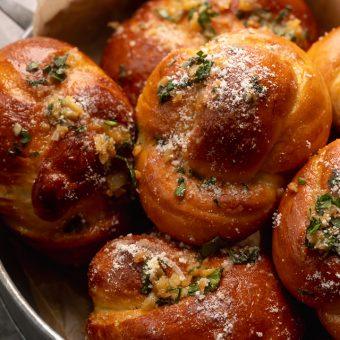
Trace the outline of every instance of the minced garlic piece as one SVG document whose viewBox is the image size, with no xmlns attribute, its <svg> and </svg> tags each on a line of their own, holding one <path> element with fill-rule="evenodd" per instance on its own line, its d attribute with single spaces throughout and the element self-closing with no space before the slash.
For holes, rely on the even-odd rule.
<svg viewBox="0 0 340 340">
<path fill-rule="evenodd" d="M 106 192 L 107 195 L 111 197 L 112 196 L 119 196 L 125 192 L 126 191 L 121 189 L 128 181 L 126 174 L 122 173 L 115 173 L 117 174 L 110 175 L 106 178 L 107 186 L 108 184 L 108 189 Z"/>
<path fill-rule="evenodd" d="M 104 134 L 99 134 L 95 135 L 94 140 L 96 152 L 98 153 L 100 162 L 105 165 L 109 160 L 110 158 L 114 157 L 116 153 L 115 146 L 115 142 L 113 138 L 103 133 Z"/>
<path fill-rule="evenodd" d="M 70 96 L 66 96 L 62 101 L 62 105 L 64 106 L 64 110 L 62 110 L 62 113 L 66 119 L 75 120 L 79 118 L 84 112 L 83 108 L 80 104 L 76 102 L 74 98 Z"/>
<path fill-rule="evenodd" d="M 15 136 L 19 136 L 22 130 L 22 126 L 18 123 L 15 123 L 13 127 L 13 132 Z"/>
<path fill-rule="evenodd" d="M 51 137 L 52 141 L 58 141 L 64 137 L 69 130 L 68 131 L 68 127 L 60 125 L 57 125 L 57 126 Z"/>
<path fill-rule="evenodd" d="M 292 183 L 289 184 L 288 187 L 289 190 L 294 192 L 298 192 L 298 186 L 297 184 L 292 182 Z"/>
</svg>

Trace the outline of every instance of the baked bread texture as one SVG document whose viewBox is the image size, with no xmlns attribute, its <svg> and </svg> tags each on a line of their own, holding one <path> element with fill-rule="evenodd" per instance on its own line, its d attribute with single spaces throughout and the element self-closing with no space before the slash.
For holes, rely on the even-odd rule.
<svg viewBox="0 0 340 340">
<path fill-rule="evenodd" d="M 1 168 L 0 173 L 0 213 L 5 223 L 22 236 L 33 246 L 61 262 L 80 262 L 98 250 L 109 237 L 121 234 L 130 223 L 126 207 L 129 202 L 129 173 L 127 169 L 128 155 L 124 147 L 131 144 L 134 138 L 133 110 L 124 94 L 114 82 L 88 58 L 72 46 L 56 40 L 39 37 L 16 42 L 0 50 L 0 134 L 2 138 L 0 149 Z"/>
<path fill-rule="evenodd" d="M 304 49 L 308 49 L 317 36 L 317 31 L 314 18 L 303 0 L 210 0 L 156 0 L 146 2 L 136 13 L 133 17 L 118 27 L 108 43 L 102 59 L 102 65 L 105 71 L 114 79 L 120 83 L 134 104 L 142 90 L 146 80 L 158 63 L 171 51 L 178 48 L 189 47 L 198 48 L 216 35 L 228 32 L 237 31 L 246 27 L 269 31 L 282 36 L 296 43 Z"/>
<path fill-rule="evenodd" d="M 298 299 L 316 310 L 321 321 L 331 335 L 337 340 L 340 336 L 340 241 L 340 140 L 338 139 L 325 147 L 304 166 L 298 173 L 288 187 L 279 208 L 273 235 L 273 259 L 278 273 L 283 283 L 290 292 Z"/>
<path fill-rule="evenodd" d="M 311 48 L 308 52 L 309 56 L 315 64 L 316 68 L 320 71 L 324 78 L 330 94 L 333 107 L 333 124 L 339 137 L 340 131 L 340 26 L 339 28 L 334 29 L 318 40 Z"/>
<path fill-rule="evenodd" d="M 94 302 L 95 309 L 88 319 L 87 334 L 89 340 L 100 339 L 215 339 L 254 339 L 258 338 L 269 339 L 299 339 L 301 335 L 301 324 L 288 297 L 287 297 L 274 273 L 269 259 L 253 248 L 240 248 L 232 252 L 198 260 L 199 253 L 188 248 L 179 246 L 169 240 L 155 236 L 142 235 L 125 237 L 109 242 L 94 258 L 89 269 L 89 284 L 90 294 Z"/>
<path fill-rule="evenodd" d="M 316 72 L 310 60 L 300 48 L 283 38 L 255 30 L 247 30 L 236 33 L 221 35 L 200 49 L 183 49 L 172 52 L 159 64 L 150 77 L 138 102 L 136 114 L 139 132 L 139 138 L 134 151 L 139 179 L 138 187 L 142 203 L 147 214 L 160 230 L 186 243 L 199 245 L 217 236 L 231 240 L 243 239 L 259 229 L 272 212 L 283 192 L 287 175 L 305 163 L 309 157 L 327 143 L 331 122 L 331 106 L 328 91 L 321 76 Z"/>
</svg>

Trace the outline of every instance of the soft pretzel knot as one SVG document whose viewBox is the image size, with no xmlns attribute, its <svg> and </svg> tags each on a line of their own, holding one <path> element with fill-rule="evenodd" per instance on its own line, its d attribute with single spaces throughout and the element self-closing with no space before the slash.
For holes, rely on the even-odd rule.
<svg viewBox="0 0 340 340">
<path fill-rule="evenodd" d="M 132 108 L 118 86 L 89 59 L 75 48 L 67 44 L 47 38 L 35 38 L 16 42 L 0 50 L 0 99 L 1 137 L 0 156 L 2 167 L 0 173 L 0 213 L 11 227 L 37 247 L 62 261 L 78 261 L 88 250 L 96 247 L 116 231 L 117 233 L 126 227 L 123 203 L 129 177 L 121 147 L 133 139 L 133 131 Z"/>
<path fill-rule="evenodd" d="M 302 301 L 318 311 L 321 320 L 331 334 L 338 339 L 340 335 L 340 314 L 339 310 L 340 300 L 340 235 L 339 231 L 340 213 L 340 140 L 336 140 L 321 150 L 318 155 L 314 156 L 301 171 L 297 174 L 288 188 L 281 203 L 277 217 L 273 238 L 273 257 L 276 268 L 282 281 L 292 294 Z"/>
<path fill-rule="evenodd" d="M 312 59 L 316 67 L 322 74 L 325 80 L 330 93 L 333 107 L 333 123 L 339 134 L 340 132 L 340 27 L 334 29 L 316 42 L 308 52 L 309 57 Z"/>
<path fill-rule="evenodd" d="M 232 239 L 242 239 L 257 230 L 273 210 L 283 190 L 284 174 L 303 164 L 312 154 L 326 143 L 331 123 L 331 109 L 330 100 L 324 82 L 302 50 L 284 39 L 256 31 L 244 31 L 239 33 L 220 36 L 199 50 L 187 49 L 174 51 L 161 62 L 150 77 L 137 105 L 137 118 L 140 135 L 135 151 L 137 156 L 136 167 L 140 173 L 139 186 L 141 200 L 148 215 L 161 231 L 190 244 L 200 244 L 216 236 Z"/>
<path fill-rule="evenodd" d="M 224 254 L 217 255 L 204 259 L 199 259 L 199 254 L 191 249 L 180 247 L 171 241 L 153 236 L 144 235 L 123 237 L 110 242 L 96 255 L 89 268 L 89 288 L 96 310 L 90 315 L 87 326 L 88 339 L 199 339 L 245 339 L 256 338 L 295 339 L 302 335 L 300 322 L 274 273 L 270 262 L 264 255 L 253 257 L 251 263 L 234 264 L 235 258 Z"/>
<path fill-rule="evenodd" d="M 309 9 L 303 0 L 190 0 L 155 0 L 146 2 L 136 13 L 133 17 L 117 27 L 104 52 L 102 63 L 104 69 L 110 76 L 121 84 L 133 103 L 136 103 L 139 95 L 142 91 L 146 80 L 161 59 L 174 49 L 186 47 L 199 47 L 215 36 L 219 34 L 240 30 L 246 27 L 272 32 L 294 42 L 304 49 L 308 48 L 317 37 L 316 23 Z"/>
</svg>

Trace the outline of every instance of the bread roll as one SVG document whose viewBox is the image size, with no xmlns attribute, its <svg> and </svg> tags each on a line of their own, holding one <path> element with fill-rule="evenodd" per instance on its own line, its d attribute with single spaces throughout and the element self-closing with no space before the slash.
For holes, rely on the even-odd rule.
<svg viewBox="0 0 340 340">
<path fill-rule="evenodd" d="M 309 157 L 327 142 L 331 121 L 331 106 L 328 92 L 322 78 L 315 70 L 310 60 L 300 48 L 285 39 L 254 30 L 222 35 L 200 49 L 183 49 L 172 52 L 160 63 L 148 80 L 137 106 L 137 116 L 139 139 L 135 150 L 136 168 L 139 172 L 139 190 L 142 203 L 148 215 L 160 230 L 189 244 L 201 244 L 217 236 L 233 240 L 242 239 L 259 229 L 272 212 L 282 194 L 286 175 L 306 162 Z"/>
<path fill-rule="evenodd" d="M 283 291 L 272 269 L 270 261 L 263 255 L 245 259 L 243 263 L 235 264 L 240 258 L 224 255 L 218 255 L 198 261 L 198 253 L 190 249 L 182 248 L 168 240 L 144 235 L 124 237 L 110 242 L 94 258 L 89 269 L 89 289 L 95 308 L 94 312 L 90 315 L 87 326 L 87 335 L 89 340 L 100 339 L 203 339 L 250 339 L 254 338 L 273 339 L 301 339 L 301 324 L 292 304 Z M 234 251 L 233 256 L 238 256 Z"/>
<path fill-rule="evenodd" d="M 329 33 L 328 33 L 312 46 L 308 53 L 316 67 L 322 74 L 326 82 L 330 94 L 333 107 L 333 124 L 339 135 L 340 131 L 340 27 L 334 29 Z"/>
<path fill-rule="evenodd" d="M 298 173 L 290 184 L 280 205 L 276 221 L 273 237 L 273 257 L 276 268 L 283 283 L 290 292 L 301 301 L 316 309 L 321 321 L 332 336 L 337 339 L 340 337 L 340 242 L 339 224 L 340 220 L 340 140 L 338 139 L 324 148 L 315 156 Z"/>
<path fill-rule="evenodd" d="M 127 228 L 129 219 L 126 208 L 129 203 L 129 173 L 126 168 L 124 145 L 131 144 L 134 136 L 133 110 L 127 99 L 116 84 L 88 58 L 71 45 L 47 38 L 33 38 L 16 42 L 0 50 L 0 102 L 1 136 L 0 157 L 2 166 L 0 172 L 0 213 L 5 222 L 28 242 L 50 256 L 62 262 L 81 262 L 100 247 L 108 237 L 121 234 Z"/>
<path fill-rule="evenodd" d="M 317 37 L 317 31 L 314 18 L 303 0 L 210 0 L 158 0 L 146 2 L 134 16 L 119 26 L 108 43 L 103 56 L 102 64 L 105 71 L 112 77 L 121 84 L 134 105 L 142 90 L 146 80 L 158 63 L 171 51 L 177 48 L 188 47 L 197 48 L 202 45 L 216 35 L 227 32 L 237 31 L 245 27 L 256 28 L 283 36 L 297 43 L 300 47 L 307 49 Z"/>
</svg>

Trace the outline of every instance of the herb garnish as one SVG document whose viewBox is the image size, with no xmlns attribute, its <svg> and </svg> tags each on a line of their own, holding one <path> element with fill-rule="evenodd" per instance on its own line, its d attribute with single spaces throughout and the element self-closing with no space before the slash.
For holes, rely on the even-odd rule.
<svg viewBox="0 0 340 340">
<path fill-rule="evenodd" d="M 186 185 L 184 177 L 180 177 L 178 180 L 178 185 L 175 191 L 175 195 L 178 197 L 183 198 L 185 195 L 186 189 Z"/>
<path fill-rule="evenodd" d="M 185 174 L 186 172 L 184 167 L 180 167 L 176 169 L 176 173 L 178 173 Z"/>
<path fill-rule="evenodd" d="M 211 69 L 213 65 L 213 61 L 207 60 L 208 55 L 203 53 L 205 52 L 200 50 L 195 57 L 191 58 L 188 62 L 184 63 L 183 66 L 185 68 L 189 68 L 195 65 L 199 65 L 194 75 L 194 78 L 188 81 L 188 85 L 187 86 L 191 85 L 193 83 L 198 83 L 204 80 L 209 76 Z"/>
<path fill-rule="evenodd" d="M 35 87 L 39 85 L 45 85 L 47 83 L 47 79 L 46 78 L 42 78 L 40 79 L 32 80 L 28 79 L 26 80 L 29 86 L 30 85 L 31 87 Z"/>
<path fill-rule="evenodd" d="M 310 210 L 310 221 L 306 231 L 306 247 L 312 250 L 317 250 L 329 253 L 334 253 L 340 256 L 340 197 L 331 194 L 327 192 L 317 198 L 314 211 Z M 334 182 L 334 177 L 331 176 L 329 183 L 331 189 Z"/>
<path fill-rule="evenodd" d="M 136 187 L 137 185 L 136 176 L 134 168 L 132 161 L 131 162 L 128 158 L 118 155 L 117 155 L 114 157 L 124 162 L 126 165 L 130 175 L 130 177 L 133 187 Z"/>
<path fill-rule="evenodd" d="M 105 119 L 104 124 L 110 127 L 113 127 L 118 125 L 118 123 L 116 121 L 112 120 L 106 120 Z"/>
<path fill-rule="evenodd" d="M 40 85 L 45 85 L 48 83 L 48 79 L 55 81 L 60 83 L 64 81 L 67 75 L 65 70 L 69 67 L 66 63 L 68 57 L 68 53 L 65 53 L 65 55 L 56 57 L 54 58 L 52 63 L 43 68 L 43 73 L 45 76 L 39 79 L 26 79 L 28 85 L 34 87 Z M 29 72 L 35 72 L 39 70 L 39 63 L 33 62 L 26 66 L 26 70 Z"/>
<path fill-rule="evenodd" d="M 22 144 L 26 144 L 30 142 L 32 138 L 30 133 L 26 129 L 22 129 L 19 135 L 20 139 L 20 143 Z"/>
<path fill-rule="evenodd" d="M 333 193 L 334 190 L 335 192 L 338 191 L 339 193 L 340 189 L 340 171 L 335 169 L 335 170 L 332 171 L 332 174 L 329 180 L 329 183 L 330 189 Z"/>
<path fill-rule="evenodd" d="M 259 259 L 260 253 L 259 247 L 255 246 L 248 246 L 240 247 L 236 246 L 229 249 L 228 252 L 230 258 L 234 264 L 254 263 Z"/>
<path fill-rule="evenodd" d="M 216 177 L 213 177 L 212 175 L 212 177 L 205 179 L 202 184 L 205 187 L 210 187 L 216 185 L 217 181 Z"/>
<path fill-rule="evenodd" d="M 286 18 L 289 16 L 292 10 L 291 6 L 287 5 L 284 9 L 279 12 L 275 20 L 276 22 L 280 23 Z"/>
<path fill-rule="evenodd" d="M 211 69 L 213 65 L 213 61 L 207 59 L 208 55 L 203 52 L 204 51 L 199 51 L 195 57 L 190 58 L 187 62 L 182 65 L 184 69 L 190 68 L 195 65 L 198 65 L 194 75 L 190 79 L 183 83 L 179 83 L 175 84 L 173 80 L 169 80 L 166 84 L 162 84 L 158 86 L 157 94 L 159 98 L 160 103 L 162 104 L 170 100 L 172 96 L 173 91 L 177 89 L 184 88 L 201 82 L 205 80 L 209 76 Z"/>
<path fill-rule="evenodd" d="M 30 133 L 27 129 L 21 128 L 19 135 L 18 133 L 19 141 L 20 142 L 15 142 L 12 147 L 7 150 L 8 154 L 15 157 L 21 155 L 24 147 L 32 140 L 32 137 Z"/>
<path fill-rule="evenodd" d="M 305 185 L 306 184 L 306 180 L 304 178 L 300 177 L 298 177 L 298 181 L 297 179 L 299 185 Z"/>
<path fill-rule="evenodd" d="M 64 54 L 66 55 L 55 57 L 52 63 L 43 69 L 43 72 L 48 74 L 52 79 L 60 83 L 64 81 L 67 75 L 66 74 L 66 68 L 67 70 L 68 66 L 66 63 L 68 57 L 68 53 Z"/>
<path fill-rule="evenodd" d="M 197 21 L 201 28 L 201 32 L 205 37 L 209 39 L 213 38 L 216 34 L 215 30 L 212 26 L 212 18 L 218 16 L 219 14 L 218 12 L 214 12 L 211 6 L 207 0 L 203 5 L 200 5 L 191 9 L 188 14 L 188 20 L 191 21 L 194 17 L 196 12 L 198 14 L 198 18 Z"/>
<path fill-rule="evenodd" d="M 174 85 L 173 81 L 170 80 L 167 84 L 163 85 L 160 85 L 158 88 L 157 94 L 159 98 L 160 103 L 162 104 L 170 100 L 172 91 L 175 90 L 176 86 Z"/>
<path fill-rule="evenodd" d="M 141 274 L 141 290 L 140 290 L 142 294 L 147 295 L 152 291 L 152 285 L 150 279 L 150 275 L 148 272 L 150 269 L 148 265 L 148 261 L 145 261 L 142 267 Z"/>
<path fill-rule="evenodd" d="M 26 66 L 26 70 L 29 72 L 33 73 L 39 70 L 39 63 L 32 61 L 31 63 Z"/>
<path fill-rule="evenodd" d="M 207 294 L 208 292 L 212 292 L 216 290 L 221 279 L 222 271 L 223 273 L 223 268 L 219 268 L 205 278 L 208 280 L 208 283 L 204 289 L 204 294 Z M 197 276 L 199 277 L 194 277 L 195 282 L 188 286 L 188 295 L 193 296 L 199 291 L 199 286 L 198 282 L 202 277 Z"/>
<path fill-rule="evenodd" d="M 204 295 L 217 289 L 222 277 L 223 268 L 211 268 L 204 265 L 196 266 L 187 271 L 187 274 L 178 274 L 171 263 L 165 262 L 159 256 L 151 258 L 147 258 L 143 264 L 141 270 L 141 285 L 140 292 L 144 295 L 148 295 L 152 292 L 157 298 L 156 304 L 159 306 L 176 304 L 183 298 L 190 296 Z"/>
<path fill-rule="evenodd" d="M 203 259 L 217 254 L 220 250 L 220 249 L 228 247 L 230 244 L 230 242 L 220 237 L 215 237 L 215 238 L 207 242 L 202 245 L 199 251 L 200 254 Z"/>
</svg>

